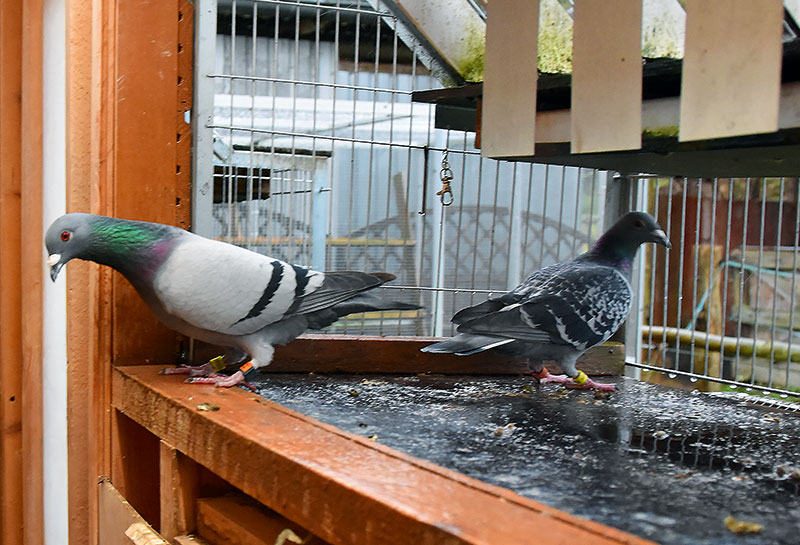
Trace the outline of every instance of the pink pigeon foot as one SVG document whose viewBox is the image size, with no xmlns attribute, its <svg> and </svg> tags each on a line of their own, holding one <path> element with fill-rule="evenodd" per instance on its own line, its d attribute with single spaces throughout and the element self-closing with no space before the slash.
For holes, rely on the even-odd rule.
<svg viewBox="0 0 800 545">
<path fill-rule="evenodd" d="M 567 385 L 567 388 L 574 389 L 594 389 L 600 391 L 609 391 L 611 392 L 616 391 L 616 387 L 612 384 L 600 383 L 596 382 L 591 379 L 587 377 L 586 381 L 582 384 L 572 383 L 574 384 Z"/>
<path fill-rule="evenodd" d="M 195 384 L 213 384 L 217 387 L 222 388 L 229 388 L 237 385 L 241 385 L 247 387 L 252 391 L 256 391 L 256 388 L 251 384 L 245 380 L 244 372 L 238 371 L 229 376 L 214 374 L 209 376 L 201 377 L 190 377 L 184 382 Z"/>
<path fill-rule="evenodd" d="M 537 373 L 532 373 L 538 380 L 540 384 L 553 383 L 572 383 L 572 379 L 566 375 L 553 375 L 548 372 L 546 368 L 543 367 L 541 371 Z"/>
<path fill-rule="evenodd" d="M 207 363 L 197 366 L 182 365 L 172 368 L 167 368 L 160 370 L 159 374 L 184 374 L 189 375 L 192 377 L 206 377 L 214 375 L 215 371 L 211 363 L 207 361 Z"/>
</svg>

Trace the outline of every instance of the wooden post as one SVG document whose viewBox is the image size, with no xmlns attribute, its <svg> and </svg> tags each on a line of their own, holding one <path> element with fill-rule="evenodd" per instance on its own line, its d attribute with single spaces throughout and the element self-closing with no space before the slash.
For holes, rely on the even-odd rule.
<svg viewBox="0 0 800 545">
<path fill-rule="evenodd" d="M 23 517 L 22 510 L 23 478 L 22 422 L 23 418 L 22 404 L 21 289 L 21 183 L 22 173 L 21 148 L 22 24 L 22 0 L 3 0 L 0 4 L 0 166 L 0 229 L 4 235 L 0 239 L 0 345 L 0 460 L 0 543 L 23 543 Z"/>
<path fill-rule="evenodd" d="M 160 441 L 160 495 L 161 515 L 160 534 L 170 540 L 179 535 L 193 532 L 196 528 L 196 507 L 199 485 L 197 464 L 166 442 Z"/>
<path fill-rule="evenodd" d="M 26 545 L 38 545 L 43 543 L 43 507 L 42 382 L 42 288 L 44 261 L 42 247 L 42 158 L 43 0 L 33 0 L 22 3 L 22 31 L 21 142 L 21 163 L 26 168 L 21 180 L 21 254 L 21 273 L 22 409 L 22 443 L 23 455 L 22 474 L 24 486 L 23 497 L 23 540 Z"/>
</svg>

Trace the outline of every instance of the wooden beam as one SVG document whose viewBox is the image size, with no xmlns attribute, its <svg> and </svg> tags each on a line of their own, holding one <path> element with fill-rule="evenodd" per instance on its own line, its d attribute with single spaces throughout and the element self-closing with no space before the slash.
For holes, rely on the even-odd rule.
<svg viewBox="0 0 800 545">
<path fill-rule="evenodd" d="M 4 0 L 0 5 L 0 166 L 0 231 L 3 235 L 0 239 L 0 319 L 0 432 L 0 544 L 23 543 L 23 465 L 22 432 L 23 412 L 22 408 L 21 281 L 21 185 L 22 176 L 21 145 L 22 33 L 22 0 Z"/>
<path fill-rule="evenodd" d="M 308 334 L 301 337 L 282 347 L 277 347 L 274 362 L 263 371 L 270 372 L 337 372 L 360 373 L 428 373 L 451 374 L 524 374 L 530 372 L 523 359 L 504 357 L 492 352 L 485 352 L 466 357 L 449 354 L 432 354 L 420 352 L 421 348 L 442 339 L 413 337 L 358 337 L 342 335 L 317 335 Z M 618 343 L 608 343 L 588 350 L 578 361 L 578 368 L 591 375 L 621 375 L 624 368 L 624 346 Z M 554 372 L 561 372 L 557 365 L 548 364 L 548 368 Z M 203 352 L 210 355 L 216 352 Z"/>
<path fill-rule="evenodd" d="M 492 486 L 329 426 L 244 391 L 209 388 L 200 389 L 173 376 L 159 374 L 154 366 L 116 367 L 113 372 L 113 406 L 120 411 L 264 505 L 333 544 L 421 543 L 478 544 L 514 543 L 561 544 L 644 544 L 650 542 L 614 529 L 561 512 L 498 487 Z M 220 411 L 204 412 L 196 410 L 201 401 L 220 406 Z"/>
<path fill-rule="evenodd" d="M 198 525 L 197 534 L 214 543 L 224 543 L 228 545 L 275 545 L 281 536 L 285 539 L 289 534 L 299 538 L 304 545 L 324 545 L 324 542 L 285 518 L 265 508 L 243 494 L 222 497 L 204 498 L 197 501 Z M 296 541 L 285 541 L 285 543 L 296 543 Z"/>
<path fill-rule="evenodd" d="M 164 441 L 160 441 L 160 534 L 170 540 L 179 535 L 196 531 L 196 503 L 199 492 L 199 476 L 197 464 Z"/>
<path fill-rule="evenodd" d="M 481 155 L 488 157 L 501 157 L 533 155 L 535 138 L 537 84 L 538 78 L 537 65 L 539 9 L 539 1 L 519 0 L 495 0 L 488 5 L 486 39 L 485 70 L 481 119 Z"/>
<path fill-rule="evenodd" d="M 44 258 L 42 247 L 42 157 L 43 11 L 43 0 L 31 0 L 23 3 L 22 16 L 23 31 L 22 36 L 21 139 L 21 164 L 26 167 L 21 183 L 21 282 L 22 402 L 22 448 L 24 454 L 22 472 L 24 485 L 23 506 L 23 540 L 26 545 L 40 545 L 44 542 L 43 527 L 43 452 L 42 437 L 43 429 L 42 396 L 42 342 Z"/>
<path fill-rule="evenodd" d="M 192 3 L 179 0 L 121 0 L 117 2 L 114 113 L 113 151 L 114 171 L 113 216 L 170 224 L 188 225 L 190 172 L 189 145 L 191 141 L 188 125 L 181 127 L 181 144 L 177 143 L 176 119 L 190 103 L 191 87 L 185 52 L 191 51 L 191 40 L 186 40 L 189 31 L 180 27 L 191 21 L 190 12 Z M 132 287 L 121 275 L 114 273 L 113 278 L 113 362 L 118 365 L 155 361 L 172 361 L 176 359 L 182 337 L 159 322 Z"/>
<path fill-rule="evenodd" d="M 571 153 L 577 153 L 637 149 L 641 147 L 642 120 L 642 71 L 641 50 L 642 0 L 606 0 L 602 2 L 576 2 L 574 10 L 574 31 L 571 118 Z"/>
<path fill-rule="evenodd" d="M 68 296 L 67 301 L 67 404 L 69 543 L 73 545 L 89 545 L 91 534 L 88 530 L 90 509 L 96 508 L 96 486 L 98 472 L 91 468 L 90 439 L 91 405 L 91 365 L 92 343 L 97 334 L 92 332 L 90 307 L 91 295 L 90 279 L 96 280 L 96 266 L 76 259 L 70 266 L 66 279 Z M 99 91 L 92 77 L 93 66 L 98 61 L 93 55 L 92 9 L 94 2 L 86 0 L 68 0 L 66 4 L 67 34 L 66 65 L 67 118 L 66 125 L 66 156 L 67 212 L 94 212 L 90 182 L 94 177 L 92 165 L 92 104 L 93 94 Z"/>
<path fill-rule="evenodd" d="M 776 131 L 778 127 L 782 42 L 783 3 L 778 0 L 715 0 L 686 0 L 686 43 L 682 74 L 679 140 L 684 141 L 710 139 Z"/>
</svg>

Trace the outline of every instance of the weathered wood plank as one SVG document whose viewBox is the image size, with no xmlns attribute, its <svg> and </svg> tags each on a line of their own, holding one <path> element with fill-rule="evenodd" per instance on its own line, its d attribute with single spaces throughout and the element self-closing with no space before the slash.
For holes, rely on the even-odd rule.
<svg viewBox="0 0 800 545">
<path fill-rule="evenodd" d="M 160 441 L 160 533 L 167 539 L 172 539 L 178 535 L 194 531 L 196 527 L 196 503 L 199 493 L 199 474 L 197 464 L 166 442 Z"/>
<path fill-rule="evenodd" d="M 483 89 L 481 124 L 481 148 L 483 156 L 492 157 L 524 156 L 534 154 L 538 72 L 537 66 L 539 3 L 526 0 L 496 0 L 488 6 L 486 37 L 485 74 Z"/>
<path fill-rule="evenodd" d="M 283 347 L 277 347 L 273 363 L 263 369 L 267 372 L 340 372 L 363 373 L 430 373 L 453 374 L 523 374 L 528 372 L 528 367 L 524 360 L 517 358 L 507 358 L 490 351 L 465 357 L 450 354 L 432 354 L 420 352 L 421 348 L 442 339 L 413 337 L 356 337 L 350 336 L 309 334 L 301 337 Z M 617 343 L 607 343 L 589 350 L 578 361 L 578 367 L 590 375 L 621 375 L 624 368 L 624 345 Z M 558 365 L 548 364 L 547 368 L 560 373 Z"/>
<path fill-rule="evenodd" d="M 120 411 L 264 505 L 333 544 L 421 543 L 476 544 L 517 543 L 645 544 L 650 542 L 593 522 L 580 519 L 495 486 L 491 486 L 329 426 L 241 390 L 225 390 L 186 384 L 178 377 L 159 374 L 154 366 L 116 367 L 113 372 L 113 406 Z M 195 407 L 204 401 L 219 406 L 219 411 L 201 412 Z"/>
<path fill-rule="evenodd" d="M 782 46 L 781 42 L 783 11 L 783 3 L 776 0 L 733 0 L 709 2 L 705 0 L 686 0 L 686 23 L 685 56 L 683 63 L 680 111 L 680 141 L 702 140 L 776 131 L 778 127 Z M 732 37 L 747 35 L 757 39 L 732 39 Z"/>
<path fill-rule="evenodd" d="M 642 120 L 642 72 L 641 49 L 642 5 L 641 0 L 606 0 L 602 2 L 577 2 L 574 9 L 574 27 L 571 128 L 571 153 L 581 153 L 637 149 L 641 147 Z"/>
<path fill-rule="evenodd" d="M 289 531 L 302 540 L 303 545 L 324 545 L 324 542 L 285 518 L 265 508 L 243 494 L 212 498 L 203 498 L 197 501 L 198 523 L 198 533 L 204 538 L 215 543 L 224 543 L 228 545 L 275 545 L 282 534 L 285 538 Z"/>
<path fill-rule="evenodd" d="M 132 525 L 139 523 L 149 530 L 149 534 L 158 537 L 157 533 L 153 531 L 131 505 L 114 487 L 107 479 L 102 478 L 97 486 L 99 516 L 98 527 L 98 542 L 104 545 L 131 545 L 132 541 L 125 533 Z"/>
</svg>

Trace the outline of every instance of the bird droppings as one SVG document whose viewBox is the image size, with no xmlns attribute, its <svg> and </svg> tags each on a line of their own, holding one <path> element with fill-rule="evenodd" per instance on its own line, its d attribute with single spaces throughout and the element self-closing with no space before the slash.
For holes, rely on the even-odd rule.
<svg viewBox="0 0 800 545">
<path fill-rule="evenodd" d="M 211 412 L 220 410 L 220 406 L 210 403 L 201 403 L 196 406 L 198 411 L 207 411 Z"/>
<path fill-rule="evenodd" d="M 519 377 L 263 374 L 257 377 L 259 393 L 268 399 L 365 438 L 380 436 L 380 443 L 551 506 L 668 545 L 736 545 L 743 539 L 725 528 L 721 521 L 731 514 L 763 524 L 763 531 L 747 536 L 747 545 L 796 545 L 800 511 L 800 413 L 700 393 L 696 394 L 618 377 L 611 380 L 620 390 L 605 400 L 596 400 L 592 391 L 563 389 L 554 385 L 537 385 L 528 377 Z M 525 385 L 531 386 L 527 395 L 518 395 Z M 764 419 L 765 413 L 777 417 L 779 421 Z M 362 392 L 352 397 L 350 390 Z"/>
<path fill-rule="evenodd" d="M 753 522 L 749 522 L 735 519 L 734 517 L 729 515 L 724 520 L 725 526 L 731 531 L 738 534 L 755 533 L 760 533 L 763 529 L 763 525 Z"/>
</svg>

